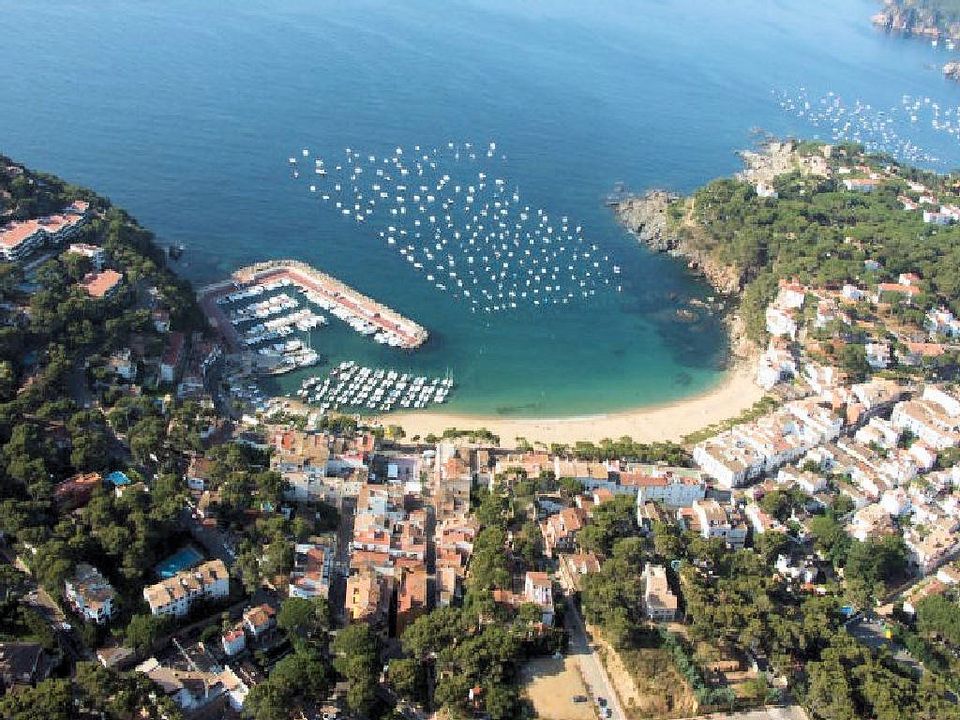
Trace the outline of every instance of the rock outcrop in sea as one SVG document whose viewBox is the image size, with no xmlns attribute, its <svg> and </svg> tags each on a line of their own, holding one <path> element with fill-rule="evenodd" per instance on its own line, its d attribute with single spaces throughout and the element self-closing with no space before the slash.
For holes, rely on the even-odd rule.
<svg viewBox="0 0 960 720">
<path fill-rule="evenodd" d="M 669 221 L 667 213 L 670 204 L 678 199 L 678 195 L 662 190 L 651 190 L 641 196 L 627 197 L 615 206 L 615 212 L 619 221 L 641 241 L 657 251 L 669 251 L 675 248 L 673 239 L 669 237 Z"/>
<path fill-rule="evenodd" d="M 713 287 L 723 294 L 737 294 L 742 288 L 745 277 L 737 268 L 718 263 L 704 250 L 696 245 L 694 229 L 682 222 L 671 222 L 669 211 L 671 204 L 685 202 L 677 195 L 664 190 L 651 190 L 641 195 L 628 197 L 613 207 L 617 218 L 638 240 L 657 252 L 666 252 L 686 260 L 691 270 L 702 274 Z"/>
</svg>

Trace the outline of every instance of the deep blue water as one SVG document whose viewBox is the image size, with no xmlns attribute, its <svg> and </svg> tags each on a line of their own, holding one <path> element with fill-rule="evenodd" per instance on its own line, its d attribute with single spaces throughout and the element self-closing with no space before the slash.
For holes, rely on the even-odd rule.
<svg viewBox="0 0 960 720">
<path fill-rule="evenodd" d="M 872 1 L 753 0 L 489 2 L 325 2 L 297 0 L 234 3 L 175 0 L 159 3 L 0 0 L 0 152 L 96 189 L 128 209 L 165 242 L 182 243 L 189 249 L 179 269 L 197 282 L 218 279 L 240 265 L 270 257 L 295 257 L 312 263 L 420 321 L 433 333 L 430 343 L 414 355 L 388 350 L 335 327 L 319 335 L 319 348 L 335 361 L 346 358 L 439 373 L 451 368 L 459 384 L 449 408 L 465 412 L 534 415 L 582 414 L 668 401 L 702 390 L 720 379 L 726 350 L 722 326 L 714 317 L 683 324 L 674 313 L 682 300 L 711 294 L 677 261 L 645 251 L 618 227 L 600 200 L 619 179 L 635 190 L 657 185 L 684 191 L 739 167 L 734 151 L 749 145 L 751 128 L 804 135 L 812 130 L 778 109 L 770 91 L 803 86 L 818 94 L 830 90 L 882 106 L 897 104 L 903 93 L 933 96 L 945 104 L 960 105 L 960 89 L 942 79 L 935 65 L 946 55 L 920 43 L 885 37 L 869 27 Z M 347 146 L 381 154 L 395 147 L 492 139 L 508 157 L 508 178 L 522 188 L 526 201 L 582 223 L 623 268 L 623 294 L 576 307 L 480 319 L 429 286 L 368 229 L 333 220 L 289 180 L 286 158 L 304 145 L 331 155 Z M 918 125 L 910 131 L 956 166 L 957 144 Z"/>
</svg>

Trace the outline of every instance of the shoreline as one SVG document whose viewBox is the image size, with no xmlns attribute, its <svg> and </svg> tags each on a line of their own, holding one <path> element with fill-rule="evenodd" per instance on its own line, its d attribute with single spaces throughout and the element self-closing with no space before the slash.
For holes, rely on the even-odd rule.
<svg viewBox="0 0 960 720">
<path fill-rule="evenodd" d="M 408 438 L 430 434 L 441 435 L 446 429 L 477 430 L 483 428 L 500 437 L 500 447 L 511 448 L 517 445 L 516 437 L 521 437 L 530 442 L 572 444 L 580 440 L 596 442 L 604 438 L 616 439 L 626 435 L 638 442 L 681 441 L 684 436 L 708 426 L 736 416 L 751 407 L 766 394 L 754 381 L 754 366 L 749 357 L 738 356 L 732 367 L 715 387 L 685 399 L 623 411 L 567 417 L 543 418 L 502 417 L 436 412 L 402 412 L 379 417 L 381 424 L 402 426 Z"/>
<path fill-rule="evenodd" d="M 753 381 L 761 350 L 745 335 L 739 304 L 742 278 L 735 268 L 720 265 L 671 233 L 666 212 L 669 204 L 681 198 L 663 190 L 649 190 L 642 195 L 631 196 L 616 204 L 614 214 L 620 224 L 643 245 L 655 252 L 667 252 L 686 261 L 688 270 L 701 276 L 721 295 L 733 300 L 734 306 L 723 318 L 729 344 L 730 367 L 714 387 L 682 399 L 607 413 L 554 417 L 509 417 L 438 411 L 403 411 L 365 418 L 368 423 L 384 427 L 400 426 L 408 439 L 442 435 L 448 429 L 472 431 L 486 430 L 498 437 L 501 449 L 515 448 L 520 438 L 528 443 L 572 445 L 579 441 L 597 442 L 604 439 L 616 439 L 626 436 L 639 443 L 670 441 L 680 443 L 685 436 L 738 416 L 755 405 L 767 393 Z M 769 141 L 764 150 L 743 155 L 745 173 L 755 172 L 762 167 L 793 161 L 793 144 Z"/>
</svg>

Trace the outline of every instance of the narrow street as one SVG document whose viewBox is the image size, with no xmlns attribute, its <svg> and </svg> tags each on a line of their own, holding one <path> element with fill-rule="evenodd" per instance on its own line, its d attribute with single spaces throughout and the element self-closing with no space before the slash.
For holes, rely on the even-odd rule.
<svg viewBox="0 0 960 720">
<path fill-rule="evenodd" d="M 56 637 L 65 655 L 74 661 L 90 659 L 93 655 L 83 644 L 76 630 L 66 622 L 66 617 L 58 604 L 36 580 L 32 575 L 27 574 L 25 583 L 26 591 L 21 601 L 25 605 L 31 607 L 50 627 Z M 6 562 L 16 567 L 15 556 L 12 549 L 4 543 L 0 543 L 0 562 Z"/>
<path fill-rule="evenodd" d="M 596 649 L 587 638 L 583 620 L 575 606 L 569 590 L 564 588 L 566 602 L 566 625 L 570 638 L 568 654 L 577 660 L 584 680 L 594 701 L 599 697 L 604 697 L 612 712 L 612 720 L 627 720 L 617 695 Z"/>
<path fill-rule="evenodd" d="M 346 580 L 350 571 L 350 545 L 353 535 L 354 518 L 356 509 L 356 501 L 351 498 L 344 498 L 340 510 L 340 520 L 337 532 L 337 548 L 328 597 L 332 614 L 336 623 L 345 624 Z"/>
</svg>

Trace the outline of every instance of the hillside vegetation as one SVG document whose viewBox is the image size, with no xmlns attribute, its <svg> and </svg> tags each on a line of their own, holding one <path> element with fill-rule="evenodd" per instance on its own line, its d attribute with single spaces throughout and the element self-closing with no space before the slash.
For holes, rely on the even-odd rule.
<svg viewBox="0 0 960 720">
<path fill-rule="evenodd" d="M 903 167 L 883 158 L 865 157 L 855 147 L 842 148 L 845 163 L 878 170 L 885 178 L 872 193 L 849 191 L 841 184 L 844 176 L 822 177 L 796 171 L 777 177 L 773 183 L 779 198 L 760 198 L 753 184 L 740 179 L 717 179 L 671 207 L 672 227 L 680 246 L 734 270 L 743 292 L 743 311 L 748 333 L 757 340 L 763 337 L 763 310 L 776 293 L 778 279 L 796 278 L 807 285 L 838 286 L 847 282 L 868 285 L 896 278 L 900 272 L 917 272 L 923 279 L 923 293 L 913 305 L 917 313 L 940 303 L 960 312 L 960 227 L 925 224 L 921 212 L 905 210 L 897 197 L 911 194 L 907 182 L 918 181 L 945 199 L 954 194 L 955 178 Z M 800 146 L 800 153 L 819 152 L 816 145 Z M 864 264 L 868 259 L 879 263 L 879 269 L 871 270 Z"/>
</svg>

